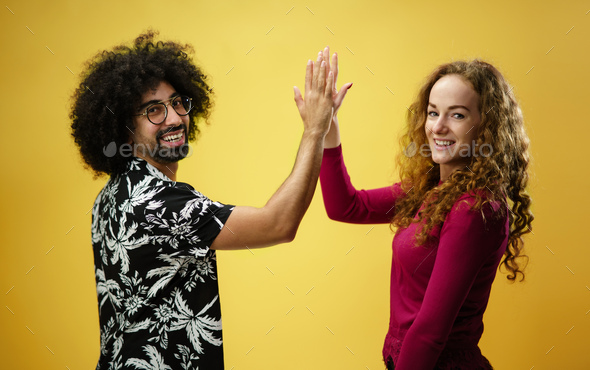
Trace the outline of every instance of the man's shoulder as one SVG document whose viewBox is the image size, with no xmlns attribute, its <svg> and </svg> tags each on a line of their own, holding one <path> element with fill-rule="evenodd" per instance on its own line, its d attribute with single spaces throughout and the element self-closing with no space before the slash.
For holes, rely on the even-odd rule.
<svg viewBox="0 0 590 370">
<path fill-rule="evenodd" d="M 155 188 L 177 188 L 184 191 L 188 190 L 191 191 L 195 189 L 189 184 L 173 181 L 156 168 L 144 160 L 139 158 L 133 158 L 127 165 L 126 171 L 111 178 L 113 184 L 119 186 L 142 188 L 150 187 Z"/>
</svg>

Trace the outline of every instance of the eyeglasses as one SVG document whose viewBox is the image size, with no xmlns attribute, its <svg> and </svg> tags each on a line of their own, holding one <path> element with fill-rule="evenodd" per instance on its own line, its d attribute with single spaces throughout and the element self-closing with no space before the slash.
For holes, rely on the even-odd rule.
<svg viewBox="0 0 590 370">
<path fill-rule="evenodd" d="M 178 115 L 183 116 L 188 115 L 192 108 L 192 98 L 182 95 L 178 95 L 166 100 L 151 104 L 145 109 L 144 113 L 134 115 L 137 116 L 147 116 L 148 120 L 153 124 L 158 125 L 165 121 L 168 113 L 167 106 L 170 105 Z"/>
</svg>

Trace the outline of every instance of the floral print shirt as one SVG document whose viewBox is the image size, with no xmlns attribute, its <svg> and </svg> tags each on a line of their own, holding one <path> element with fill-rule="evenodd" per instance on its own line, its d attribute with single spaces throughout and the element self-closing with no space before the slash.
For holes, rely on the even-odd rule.
<svg viewBox="0 0 590 370">
<path fill-rule="evenodd" d="M 223 369 L 223 358 L 220 305 L 218 292 L 216 251 L 209 249 L 234 207 L 212 201 L 187 184 L 173 181 L 142 159 L 134 158 L 129 163 L 126 173 L 111 177 L 96 199 L 92 213 L 92 234 L 99 312 L 101 349 L 97 369 Z"/>
</svg>

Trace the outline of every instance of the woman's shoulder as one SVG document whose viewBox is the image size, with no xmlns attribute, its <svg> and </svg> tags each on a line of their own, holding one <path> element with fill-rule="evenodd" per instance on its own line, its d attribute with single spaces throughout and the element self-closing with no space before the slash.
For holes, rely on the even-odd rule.
<svg viewBox="0 0 590 370">
<path fill-rule="evenodd" d="M 477 188 L 466 192 L 457 198 L 452 208 L 452 212 L 464 213 L 469 212 L 474 212 L 481 213 L 485 217 L 494 215 L 499 217 L 503 216 L 507 216 L 507 209 L 505 197 L 501 195 L 498 196 L 489 189 L 485 188 Z"/>
</svg>

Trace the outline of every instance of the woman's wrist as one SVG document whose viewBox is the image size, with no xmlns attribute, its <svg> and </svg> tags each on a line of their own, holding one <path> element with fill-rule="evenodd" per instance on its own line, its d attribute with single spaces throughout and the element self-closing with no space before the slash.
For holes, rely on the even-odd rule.
<svg viewBox="0 0 590 370">
<path fill-rule="evenodd" d="M 336 116 L 333 116 L 330 128 L 324 139 L 324 148 L 326 149 L 338 147 L 341 143 L 340 137 L 339 130 L 338 120 Z"/>
</svg>

